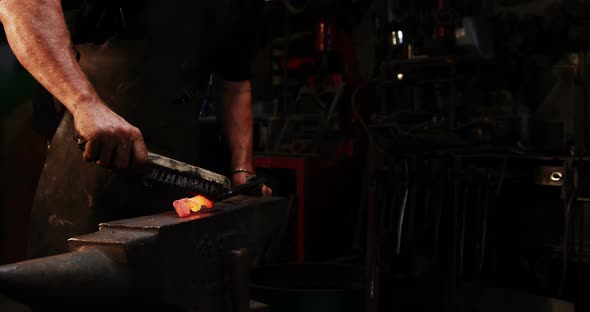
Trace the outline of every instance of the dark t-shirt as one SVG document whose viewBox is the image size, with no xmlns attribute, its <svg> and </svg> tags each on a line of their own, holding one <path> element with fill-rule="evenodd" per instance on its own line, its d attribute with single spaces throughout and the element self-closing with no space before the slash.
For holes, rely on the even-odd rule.
<svg viewBox="0 0 590 312">
<path fill-rule="evenodd" d="M 124 30 L 127 25 L 132 22 L 145 5 L 145 1 L 139 0 L 63 0 L 62 5 L 65 11 L 73 11 L 77 13 L 72 15 L 71 30 L 74 43 L 90 42 L 97 43 L 103 42 L 114 35 Z M 233 33 L 230 40 L 226 43 L 222 53 L 218 56 L 213 68 L 223 78 L 230 81 L 244 81 L 250 79 L 252 57 L 258 24 L 260 20 L 264 4 L 264 0 L 238 0 L 237 10 L 239 10 L 238 20 L 231 26 Z"/>
<path fill-rule="evenodd" d="M 258 29 L 261 18 L 264 2 L 255 0 L 240 0 L 240 12 L 238 21 L 234 28 L 234 34 L 231 42 L 226 42 L 226 47 L 223 53 L 218 60 L 216 66 L 216 71 L 225 79 L 231 81 L 242 81 L 250 79 L 251 71 L 251 64 L 253 55 L 254 45 L 256 41 L 256 30 Z"/>
<path fill-rule="evenodd" d="M 264 0 L 231 0 L 233 10 L 237 10 L 238 14 L 233 14 L 229 27 L 229 33 L 220 38 L 221 44 L 213 49 L 214 58 L 209 58 L 205 61 L 207 70 L 196 75 L 195 82 L 191 87 L 197 89 L 202 95 L 207 84 L 210 73 L 214 72 L 227 81 L 244 81 L 250 79 L 251 71 L 251 62 L 255 41 L 256 30 L 261 17 L 264 4 Z M 73 43 L 77 45 L 87 43 L 101 44 L 118 34 L 127 34 L 131 31 L 141 32 L 144 25 L 139 21 L 146 10 L 146 0 L 63 0 L 62 4 L 71 33 Z M 55 111 L 52 101 L 53 97 L 41 87 L 33 102 L 34 109 L 33 124 L 34 129 L 49 139 L 53 136 L 61 116 L 61 111 Z M 169 44 L 172 49 L 182 49 L 187 46 L 186 42 L 178 42 L 184 40 L 198 40 L 202 38 L 193 38 L 189 35 L 185 36 L 184 32 L 176 30 L 170 37 L 175 38 L 184 38 L 172 40 Z M 185 23 L 173 19 L 164 23 L 157 21 L 157 25 L 178 25 L 191 24 L 197 27 L 213 27 L 206 21 L 193 21 Z M 161 2 L 162 5 L 175 5 L 175 9 L 182 5 L 182 1 L 200 1 L 198 0 L 173 0 L 174 2 Z M 200 61 L 199 56 L 195 56 L 195 61 Z M 225 21 L 224 17 L 216 17 L 220 20 Z M 185 33 L 194 33 L 187 29 Z M 174 30 L 179 27 L 169 27 Z M 203 49 L 209 49 L 206 45 Z M 178 102 L 177 99 L 170 102 Z"/>
</svg>

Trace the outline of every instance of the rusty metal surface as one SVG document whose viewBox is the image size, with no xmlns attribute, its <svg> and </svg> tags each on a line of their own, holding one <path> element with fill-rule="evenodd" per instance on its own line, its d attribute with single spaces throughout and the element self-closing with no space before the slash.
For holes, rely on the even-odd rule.
<svg viewBox="0 0 590 312">
<path fill-rule="evenodd" d="M 24 303 L 33 304 L 43 301 L 52 302 L 59 301 L 61 297 L 67 297 L 72 294 L 76 294 L 75 298 L 68 298 L 69 301 L 83 298 L 91 303 L 100 300 L 106 302 L 114 301 L 117 297 L 126 295 L 128 289 L 127 268 L 115 259 L 107 248 L 81 248 L 75 252 L 44 258 L 40 260 L 31 260 L 0 267 L 0 290 L 11 297 Z"/>
<path fill-rule="evenodd" d="M 228 288 L 231 284 L 231 252 L 246 247 L 251 258 L 246 265 L 250 266 L 264 257 L 267 246 L 271 246 L 276 232 L 286 218 L 286 203 L 283 199 L 267 198 L 236 197 L 228 201 L 216 204 L 213 210 L 183 219 L 178 218 L 173 212 L 101 224 L 98 232 L 69 239 L 70 253 L 0 267 L 0 291 L 17 298 L 23 302 L 54 306 L 64 298 L 67 303 L 109 302 L 128 302 L 131 297 L 143 303 L 166 304 L 188 307 L 193 311 L 228 311 L 230 307 Z"/>
</svg>

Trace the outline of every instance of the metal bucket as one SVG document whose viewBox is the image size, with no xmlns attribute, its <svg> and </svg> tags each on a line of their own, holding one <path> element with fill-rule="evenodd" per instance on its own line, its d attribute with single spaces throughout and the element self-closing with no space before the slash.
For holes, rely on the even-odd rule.
<svg viewBox="0 0 590 312">
<path fill-rule="evenodd" d="M 328 264 L 289 264 L 285 265 L 269 266 L 256 269 L 252 274 L 252 298 L 270 306 L 270 312 L 328 312 L 332 311 L 343 312 L 358 312 L 363 311 L 364 295 L 363 285 L 364 273 L 359 267 Z"/>
</svg>

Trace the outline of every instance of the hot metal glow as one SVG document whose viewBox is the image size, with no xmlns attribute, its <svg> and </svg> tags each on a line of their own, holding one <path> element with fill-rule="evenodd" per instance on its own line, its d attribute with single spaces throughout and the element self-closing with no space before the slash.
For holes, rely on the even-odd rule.
<svg viewBox="0 0 590 312">
<path fill-rule="evenodd" d="M 192 198 L 185 198 L 174 201 L 173 205 L 179 217 L 183 218 L 184 217 L 188 217 L 192 212 L 196 212 L 200 211 L 204 207 L 210 210 L 213 206 L 213 202 L 202 195 L 199 195 Z"/>
</svg>

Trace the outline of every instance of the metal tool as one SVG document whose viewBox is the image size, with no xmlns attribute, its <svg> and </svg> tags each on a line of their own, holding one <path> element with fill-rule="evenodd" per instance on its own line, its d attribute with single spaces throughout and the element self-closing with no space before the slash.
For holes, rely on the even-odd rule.
<svg viewBox="0 0 590 312">
<path fill-rule="evenodd" d="M 148 187 L 165 188 L 171 189 L 195 195 L 203 195 L 212 200 L 217 201 L 229 197 L 225 194 L 236 194 L 236 192 L 232 192 L 230 179 L 220 174 L 170 158 L 154 153 L 149 152 L 146 165 L 136 172 L 142 176 L 143 184 Z M 77 145 L 80 150 L 84 150 L 87 142 L 81 136 L 74 136 Z"/>
<path fill-rule="evenodd" d="M 215 201 L 228 197 L 224 195 L 231 191 L 231 183 L 228 178 L 224 176 L 205 169 L 194 166 L 169 158 L 153 153 L 148 153 L 148 161 L 144 169 L 142 179 L 145 186 L 152 187 L 161 187 L 170 188 L 197 195 L 201 194 Z"/>
</svg>

